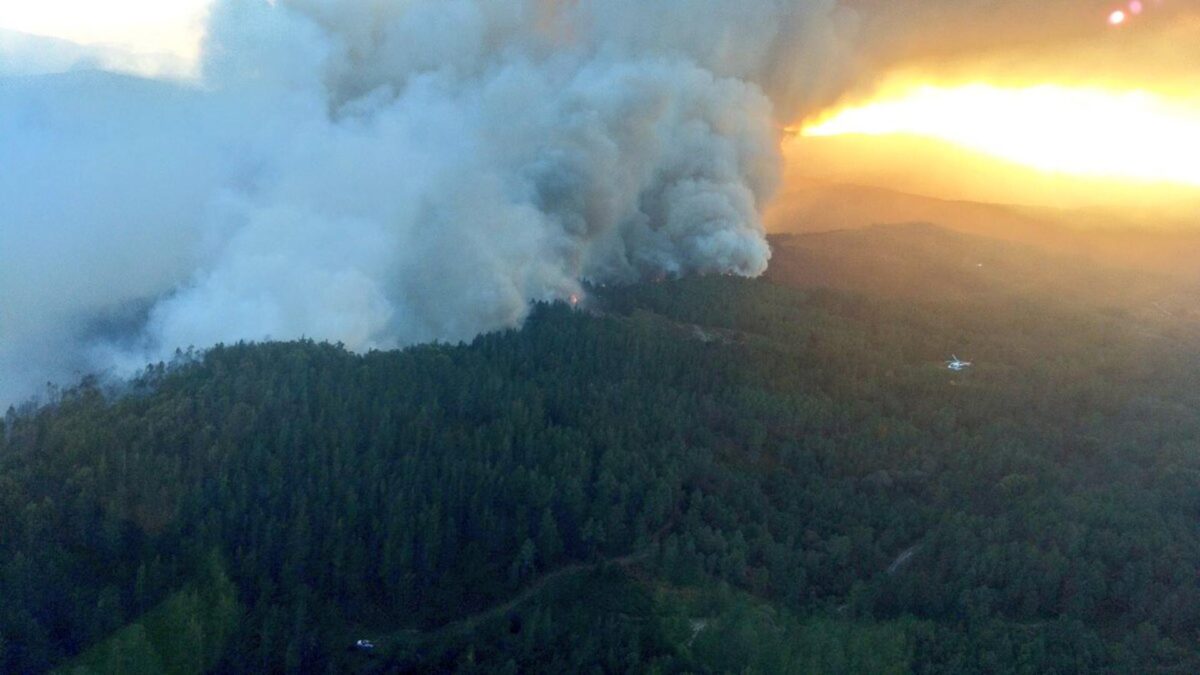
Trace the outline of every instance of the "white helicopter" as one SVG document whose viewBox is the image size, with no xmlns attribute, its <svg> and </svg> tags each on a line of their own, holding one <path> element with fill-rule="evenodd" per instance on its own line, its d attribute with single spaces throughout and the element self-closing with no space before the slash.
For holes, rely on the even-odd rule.
<svg viewBox="0 0 1200 675">
<path fill-rule="evenodd" d="M 971 361 L 961 361 L 956 355 L 952 355 L 952 359 L 947 361 L 946 364 L 948 368 L 953 371 L 961 371 L 973 365 Z"/>
</svg>

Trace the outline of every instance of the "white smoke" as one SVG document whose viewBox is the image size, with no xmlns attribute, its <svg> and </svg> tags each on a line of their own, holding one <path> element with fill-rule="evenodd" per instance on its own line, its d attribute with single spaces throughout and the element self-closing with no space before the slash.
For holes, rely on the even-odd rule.
<svg viewBox="0 0 1200 675">
<path fill-rule="evenodd" d="M 212 11 L 199 82 L 183 85 L 94 71 L 0 79 L 0 401 L 11 402 L 50 380 L 63 381 L 85 371 L 129 372 L 182 348 L 248 339 L 309 337 L 341 341 L 353 349 L 386 348 L 435 339 L 456 340 L 523 321 L 531 301 L 578 295 L 582 280 L 628 281 L 647 276 L 719 272 L 753 276 L 765 271 L 769 256 L 759 212 L 779 179 L 778 120 L 826 95 L 838 75 L 829 71 L 845 22 L 832 1 L 612 0 L 226 0 Z"/>
</svg>

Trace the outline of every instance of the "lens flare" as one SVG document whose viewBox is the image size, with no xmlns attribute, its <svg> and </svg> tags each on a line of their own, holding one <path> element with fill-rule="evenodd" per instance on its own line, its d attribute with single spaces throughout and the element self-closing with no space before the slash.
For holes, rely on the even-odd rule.
<svg viewBox="0 0 1200 675">
<path fill-rule="evenodd" d="M 1142 91 L 1123 92 L 1047 85 L 1024 88 L 1003 88 L 982 83 L 955 87 L 918 86 L 862 106 L 844 109 L 800 130 L 804 136 L 871 135 L 906 134 L 942 140 L 1043 171 L 1090 177 L 1200 186 L 1200 108 L 1200 101 L 1176 102 Z"/>
</svg>

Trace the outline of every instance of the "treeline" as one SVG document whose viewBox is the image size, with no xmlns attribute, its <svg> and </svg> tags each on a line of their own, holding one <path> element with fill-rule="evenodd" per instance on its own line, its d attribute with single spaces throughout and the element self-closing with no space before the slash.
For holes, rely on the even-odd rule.
<svg viewBox="0 0 1200 675">
<path fill-rule="evenodd" d="M 762 672 L 847 668 L 864 672 L 1200 672 L 1200 472 L 1197 367 L 1187 346 L 1148 342 L 1116 319 L 1043 304 L 886 303 L 832 292 L 800 292 L 759 281 L 713 278 L 596 290 L 592 313 L 540 306 L 522 330 L 482 336 L 469 345 L 437 345 L 362 355 L 311 342 L 218 347 L 178 367 L 156 366 L 119 399 L 88 382 L 40 410 L 5 418 L 0 452 L 0 672 L 30 672 L 100 663 L 97 652 L 172 650 L 128 631 L 162 616 L 211 611 L 218 601 L 177 599 L 199 579 L 228 576 L 237 606 L 195 623 L 202 637 L 220 634 L 220 655 L 196 668 L 227 672 L 417 671 L 536 672 L 596 663 L 606 671 L 724 672 L 741 660 Z M 777 613 L 757 640 L 719 639 L 762 611 Z M 742 599 L 703 611 L 671 597 L 731 593 Z M 956 375 L 940 365 L 952 350 L 979 365 Z M 497 617 L 487 613 L 531 587 L 537 591 Z M 611 588 L 624 610 L 596 600 L 591 587 Z M 364 635 L 380 644 L 371 656 L 350 649 Z"/>
</svg>

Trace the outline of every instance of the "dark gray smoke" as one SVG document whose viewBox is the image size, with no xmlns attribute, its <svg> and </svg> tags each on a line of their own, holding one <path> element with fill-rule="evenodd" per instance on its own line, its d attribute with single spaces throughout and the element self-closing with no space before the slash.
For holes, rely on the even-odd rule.
<svg viewBox="0 0 1200 675">
<path fill-rule="evenodd" d="M 831 70 L 849 23 L 831 0 L 616 0 L 565 2 L 523 0 L 226 0 L 212 12 L 199 82 L 180 85 L 94 71 L 0 78 L 0 401 L 11 402 L 45 383 L 88 371 L 129 372 L 190 345 L 302 336 L 341 341 L 353 349 L 386 348 L 435 339 L 456 340 L 523 321 L 532 300 L 563 299 L 581 292 L 581 280 L 624 281 L 665 274 L 764 272 L 769 256 L 759 212 L 779 180 L 777 124 L 831 93 L 841 75 Z"/>
</svg>

